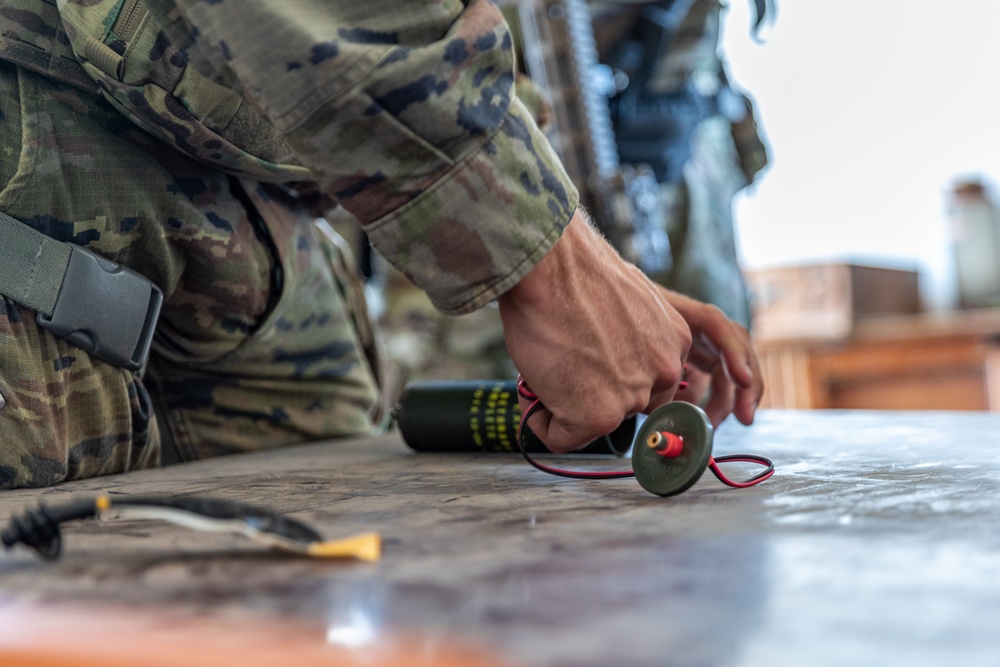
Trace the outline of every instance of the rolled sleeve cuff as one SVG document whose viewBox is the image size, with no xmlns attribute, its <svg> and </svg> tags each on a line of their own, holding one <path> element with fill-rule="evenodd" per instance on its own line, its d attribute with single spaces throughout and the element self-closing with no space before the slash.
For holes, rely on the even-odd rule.
<svg viewBox="0 0 1000 667">
<path fill-rule="evenodd" d="M 517 283 L 555 244 L 579 204 L 579 195 L 555 153 L 522 104 L 515 100 L 495 133 L 412 200 L 365 227 L 375 248 L 429 295 L 435 306 L 447 315 L 468 313 L 490 302 Z"/>
</svg>

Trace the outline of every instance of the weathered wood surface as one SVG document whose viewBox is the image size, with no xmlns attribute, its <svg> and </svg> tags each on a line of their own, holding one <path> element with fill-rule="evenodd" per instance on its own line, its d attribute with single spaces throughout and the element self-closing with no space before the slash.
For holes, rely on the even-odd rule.
<svg viewBox="0 0 1000 667">
<path fill-rule="evenodd" d="M 707 473 L 690 492 L 667 500 L 647 494 L 633 481 L 578 481 L 547 476 L 515 456 L 414 454 L 393 437 L 318 444 L 80 482 L 44 490 L 0 493 L 0 519 L 42 501 L 53 504 L 79 495 L 161 493 L 209 495 L 260 504 L 312 523 L 330 539 L 374 529 L 384 536 L 384 558 L 378 563 L 311 560 L 272 552 L 239 535 L 201 533 L 155 521 L 80 522 L 66 526 L 62 559 L 44 563 L 23 547 L 0 555 L 0 629 L 0 658 L 25 647 L 24 628 L 45 628 L 45 620 L 74 614 L 102 629 L 105 646 L 128 641 L 129 632 L 116 632 L 112 619 L 171 619 L 180 638 L 186 631 L 205 654 L 215 627 L 220 640 L 272 624 L 294 625 L 312 632 L 285 634 L 290 643 L 335 645 L 367 664 L 400 664 L 398 647 L 417 664 L 462 664 L 463 646 L 510 664 L 543 665 L 985 665 L 1000 665 L 1000 415 L 983 413 L 829 412 L 765 411 L 751 429 L 728 423 L 717 434 L 715 452 L 761 454 L 775 459 L 777 474 L 763 485 L 745 490 L 728 489 Z M 576 462 L 576 465 L 628 466 L 624 460 Z M 22 630 L 11 629 L 4 619 L 19 618 Z"/>
</svg>

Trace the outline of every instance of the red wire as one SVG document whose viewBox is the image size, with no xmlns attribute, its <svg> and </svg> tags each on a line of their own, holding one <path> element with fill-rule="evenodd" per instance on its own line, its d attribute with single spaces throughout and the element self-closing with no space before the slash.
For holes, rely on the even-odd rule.
<svg viewBox="0 0 1000 667">
<path fill-rule="evenodd" d="M 726 485 L 735 488 L 746 488 L 763 482 L 774 474 L 774 464 L 768 459 L 761 456 L 746 454 L 737 454 L 717 457 L 710 457 L 708 467 L 719 480 Z M 516 438 L 520 451 L 527 462 L 541 471 L 557 476 L 581 479 L 617 479 L 634 477 L 634 471 L 572 471 L 543 465 L 530 456 L 524 444 L 524 428 L 530 416 L 543 406 L 541 401 L 519 374 L 516 383 L 518 394 L 531 402 L 519 421 Z M 744 482 L 735 482 L 722 473 L 717 463 L 746 462 L 766 466 L 764 471 Z"/>
<path fill-rule="evenodd" d="M 775 473 L 773 462 L 762 456 L 743 454 L 715 457 L 710 457 L 708 466 L 715 476 L 723 483 L 734 488 L 746 488 L 760 483 L 771 477 Z M 745 481 L 741 482 L 734 482 L 724 475 L 718 465 L 719 462 L 725 463 L 730 462 L 744 462 L 758 464 L 767 467 L 764 471 Z"/>
<path fill-rule="evenodd" d="M 519 421 L 517 433 L 517 443 L 524 458 L 534 467 L 544 472 L 558 476 L 571 478 L 594 479 L 616 479 L 634 477 L 634 471 L 570 471 L 541 464 L 531 457 L 524 445 L 523 431 L 529 417 L 542 407 L 541 401 L 528 387 L 523 379 L 518 375 L 517 388 L 519 394 L 532 402 L 526 410 Z"/>
</svg>

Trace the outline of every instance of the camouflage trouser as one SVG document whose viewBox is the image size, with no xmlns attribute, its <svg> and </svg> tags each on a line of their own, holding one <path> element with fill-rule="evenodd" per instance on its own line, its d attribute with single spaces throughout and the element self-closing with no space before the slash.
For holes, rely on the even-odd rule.
<svg viewBox="0 0 1000 667">
<path fill-rule="evenodd" d="M 371 433 L 379 393 L 359 336 L 358 321 L 364 325 L 364 306 L 348 276 L 347 259 L 292 193 L 280 187 L 242 182 L 194 162 L 142 133 L 99 98 L 0 62 L 0 209 L 51 237 L 81 245 L 139 271 L 164 289 L 165 301 L 149 367 L 144 378 L 102 362 L 38 327 L 33 312 L 4 297 L 0 302 L 0 442 L 0 488 L 49 485 L 61 481 L 160 465 L 162 445 L 181 460 L 261 449 L 341 435 Z"/>
</svg>

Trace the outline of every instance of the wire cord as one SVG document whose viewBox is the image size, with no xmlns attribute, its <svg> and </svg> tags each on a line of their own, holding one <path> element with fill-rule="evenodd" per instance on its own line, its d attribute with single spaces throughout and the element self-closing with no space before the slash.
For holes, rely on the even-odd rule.
<svg viewBox="0 0 1000 667">
<path fill-rule="evenodd" d="M 758 484 L 770 478 L 775 472 L 773 461 L 762 456 L 747 454 L 737 454 L 709 458 L 708 467 L 717 479 L 726 485 L 735 488 L 747 488 Z M 522 455 L 528 463 L 540 471 L 557 476 L 576 479 L 622 479 L 636 476 L 634 471 L 575 471 L 544 465 L 533 458 L 528 452 L 525 445 L 524 436 L 528 419 L 543 407 L 541 400 L 528 386 L 522 376 L 518 375 L 517 382 L 517 391 L 520 396 L 530 401 L 518 424 L 517 435 L 517 443 Z M 763 471 L 745 481 L 735 481 L 726 476 L 719 467 L 718 463 L 751 463 L 766 467 Z"/>
</svg>

